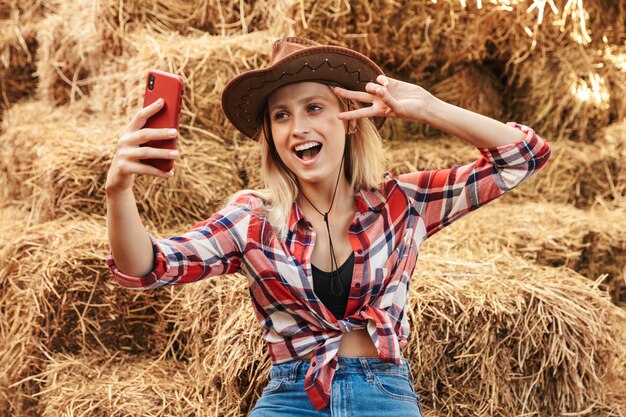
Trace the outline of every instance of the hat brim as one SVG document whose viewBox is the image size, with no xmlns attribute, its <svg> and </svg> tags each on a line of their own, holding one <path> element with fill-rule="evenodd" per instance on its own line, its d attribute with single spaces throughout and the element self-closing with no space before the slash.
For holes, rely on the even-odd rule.
<svg viewBox="0 0 626 417">
<path fill-rule="evenodd" d="M 248 71 L 232 79 L 225 88 L 222 95 L 222 107 L 227 117 L 236 128 L 250 138 L 256 138 L 262 125 L 261 112 L 268 96 L 274 91 L 282 86 L 298 82 L 309 81 L 330 81 L 336 83 L 349 90 L 365 91 L 365 85 L 369 82 L 375 82 L 377 76 L 383 74 L 382 70 L 372 61 L 364 55 L 346 48 L 331 46 L 319 46 L 305 49 L 289 55 L 267 68 Z M 385 118 L 377 116 L 373 121 L 377 128 L 381 127 L 384 122 Z"/>
</svg>

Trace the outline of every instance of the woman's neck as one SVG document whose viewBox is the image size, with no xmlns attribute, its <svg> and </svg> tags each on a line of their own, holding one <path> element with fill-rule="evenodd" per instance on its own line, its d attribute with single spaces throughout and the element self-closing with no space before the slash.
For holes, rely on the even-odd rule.
<svg viewBox="0 0 626 417">
<path fill-rule="evenodd" d="M 307 183 L 301 183 L 300 186 L 301 193 L 297 198 L 299 206 L 303 208 L 307 207 L 314 211 L 316 209 L 323 213 L 330 211 L 329 217 L 334 213 L 344 212 L 347 210 L 354 211 L 356 206 L 353 193 L 350 184 L 343 174 L 338 184 L 336 178 L 320 183 L 313 184 Z M 335 185 L 337 184 L 337 189 L 335 194 Z M 333 202 L 333 192 L 335 195 Z M 305 197 L 302 192 L 307 196 Z"/>
</svg>

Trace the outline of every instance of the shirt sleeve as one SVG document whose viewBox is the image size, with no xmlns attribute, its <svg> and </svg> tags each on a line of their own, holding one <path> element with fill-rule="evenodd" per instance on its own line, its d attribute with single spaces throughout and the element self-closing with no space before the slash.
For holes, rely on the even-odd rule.
<svg viewBox="0 0 626 417">
<path fill-rule="evenodd" d="M 154 269 L 143 277 L 137 277 L 128 275 L 119 270 L 110 252 L 106 261 L 116 281 L 124 287 L 134 289 L 142 289 L 194 282 L 212 276 L 234 273 L 238 271 L 245 248 L 250 220 L 250 211 L 245 205 L 239 204 L 240 198 L 236 202 L 227 206 L 209 218 L 194 225 L 190 231 L 180 236 L 163 239 L 157 239 L 149 235 L 154 255 Z"/>
<path fill-rule="evenodd" d="M 425 239 L 466 214 L 486 204 L 522 183 L 546 164 L 550 156 L 550 145 L 529 127 L 513 122 L 506 123 L 517 128 L 526 134 L 525 138 L 517 142 L 490 148 L 478 148 L 482 157 L 472 163 L 447 169 L 441 169 L 403 174 L 397 177 L 398 185 L 403 188 L 413 206 L 423 219 L 426 230 Z"/>
</svg>

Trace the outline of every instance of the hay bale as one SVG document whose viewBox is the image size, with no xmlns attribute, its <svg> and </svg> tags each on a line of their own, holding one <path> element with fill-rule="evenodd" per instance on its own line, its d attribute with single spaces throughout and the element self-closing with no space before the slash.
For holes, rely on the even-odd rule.
<svg viewBox="0 0 626 417">
<path fill-rule="evenodd" d="M 34 94 L 38 82 L 34 76 L 35 64 L 33 57 L 37 46 L 35 38 L 36 32 L 36 24 L 31 22 L 21 24 L 18 19 L 14 18 L 9 20 L 0 20 L 0 91 L 2 96 L 0 100 L 0 114 L 12 104 Z"/>
<path fill-rule="evenodd" d="M 438 98 L 449 103 L 499 120 L 504 118 L 504 105 L 502 97 L 503 89 L 495 75 L 487 68 L 483 66 L 475 64 L 468 64 L 455 69 L 451 75 L 433 85 L 429 91 Z"/>
<path fill-rule="evenodd" d="M 105 197 L 104 188 L 107 172 L 123 126 L 128 121 L 87 114 L 89 110 L 82 105 L 52 108 L 50 103 L 38 101 L 15 106 L 8 111 L 4 126 L 6 131 L 0 138 L 0 143 L 11 144 L 0 148 L 0 170 L 7 178 L 9 196 L 21 200 L 23 205 L 30 208 L 39 221 L 46 221 L 65 214 L 76 215 L 80 213 L 105 214 Z M 222 200 L 241 187 L 233 155 L 221 145 L 189 131 L 179 137 L 180 158 L 175 162 L 175 177 L 166 180 L 144 176 L 137 178 L 134 189 L 140 211 L 145 222 L 158 230 L 164 227 L 187 226 L 208 217 L 222 205 Z"/>
<path fill-rule="evenodd" d="M 607 67 L 607 58 L 601 56 L 611 38 L 618 46 L 622 43 L 619 28 L 624 26 L 624 6 L 597 0 L 574 3 L 563 0 L 551 3 L 550 13 L 541 2 L 515 3 L 504 1 L 480 2 L 476 6 L 453 0 L 432 2 L 428 0 L 411 0 L 399 2 L 339 2 L 326 0 L 294 4 L 291 13 L 297 31 L 317 40 L 353 48 L 371 57 L 389 74 L 419 83 L 428 89 L 456 67 L 470 64 L 485 65 L 507 85 L 503 108 L 507 114 L 524 115 L 519 121 L 539 127 L 548 137 L 587 140 L 596 129 L 626 116 L 623 105 L 611 111 L 607 102 L 624 100 L 626 89 L 626 74 Z"/>
<path fill-rule="evenodd" d="M 36 38 L 37 24 L 48 10 L 50 5 L 39 0 L 0 0 L 0 91 L 3 95 L 0 99 L 0 114 L 12 104 L 26 97 L 33 95 L 37 86 L 37 79 L 34 75 L 35 71 L 35 62 L 34 57 L 37 46 Z"/>
<path fill-rule="evenodd" d="M 184 35 L 200 31 L 214 35 L 229 36 L 270 29 L 275 30 L 279 33 L 285 31 L 287 23 L 284 10 L 288 6 L 289 1 L 279 1 L 259 0 L 243 2 L 236 0 L 219 1 L 215 0 L 197 0 L 182 2 L 163 0 L 141 1 L 134 0 L 121 2 L 114 0 L 106 0 L 101 3 L 106 21 L 119 32 L 123 33 L 143 28 L 147 28 L 161 33 L 174 32 L 179 32 Z"/>
<path fill-rule="evenodd" d="M 620 121 L 626 117 L 626 46 L 618 41 L 612 44 L 605 45 L 602 51 L 602 55 L 603 61 L 607 68 L 606 72 L 608 81 L 608 87 L 610 94 L 610 108 L 612 120 Z"/>
<path fill-rule="evenodd" d="M 308 0 L 293 4 L 290 13 L 297 32 L 321 41 L 350 47 L 368 55 L 388 69 L 394 69 L 413 74 L 414 81 L 421 81 L 424 76 L 438 68 L 487 59 L 505 63 L 513 56 L 517 58 L 527 55 L 537 48 L 541 49 L 544 41 L 567 37 L 584 45 L 601 42 L 604 34 L 614 37 L 616 43 L 621 42 L 619 28 L 623 26 L 624 7 L 600 0 L 590 0 L 574 4 L 565 0 L 554 1 L 556 8 L 548 9 L 538 3 L 533 4 L 498 1 L 473 3 L 448 0 L 433 2 L 429 0 L 408 0 L 392 2 L 371 2 L 363 0 L 348 2 Z"/>
<path fill-rule="evenodd" d="M 622 168 L 624 157 L 618 145 L 611 145 L 608 138 L 605 143 L 585 144 L 565 140 L 551 143 L 552 151 L 551 159 L 546 169 L 509 193 L 504 199 L 515 199 L 571 204 L 579 208 L 585 208 L 600 204 L 611 206 L 617 205 L 617 201 L 626 195 L 626 171 Z M 387 169 L 397 174 L 419 170 L 446 168 L 472 162 L 481 155 L 473 147 L 457 139 L 456 138 L 421 139 L 389 142 L 384 145 L 387 158 Z M 620 138 L 618 143 L 626 143 L 626 138 Z M 537 130 L 544 138 L 543 132 Z"/>
<path fill-rule="evenodd" d="M 430 76 L 419 84 L 436 97 L 448 103 L 500 120 L 504 119 L 506 106 L 503 99 L 504 93 L 504 88 L 493 72 L 486 66 L 475 63 L 457 65 L 444 71 L 440 70 Z M 394 130 L 384 137 L 390 140 L 403 140 L 408 136 L 431 137 L 438 137 L 445 133 L 426 124 L 413 122 L 405 122 L 402 130 Z"/>
<path fill-rule="evenodd" d="M 582 274 L 592 279 L 596 277 L 605 277 L 601 287 L 609 292 L 614 303 L 622 307 L 626 306 L 626 244 L 624 236 L 626 229 L 624 222 L 626 215 L 626 207 L 613 210 L 598 209 L 592 215 L 596 221 L 590 232 L 584 237 L 583 242 L 585 246 L 581 254 L 580 260 L 576 266 L 576 270 Z"/>
<path fill-rule="evenodd" d="M 286 7 L 284 2 L 257 1 L 253 3 L 232 2 L 228 4 L 214 0 L 203 0 L 191 2 L 168 2 L 163 0 L 148 2 L 128 1 L 122 2 L 111 0 L 96 3 L 89 0 L 76 0 L 72 2 L 60 2 L 54 5 L 53 13 L 38 25 L 37 41 L 39 45 L 37 56 L 37 72 L 40 96 L 59 104 L 63 104 L 87 97 L 92 89 L 115 73 L 130 68 L 142 75 L 134 80 L 143 88 L 144 67 L 135 68 L 126 61 L 129 57 L 145 56 L 144 51 L 126 45 L 126 39 L 130 36 L 143 37 L 144 32 L 159 33 L 166 38 L 178 29 L 190 36 L 198 36 L 195 26 L 203 31 L 209 29 L 222 35 L 237 33 L 247 33 L 248 27 L 270 29 L 282 34 L 288 31 L 284 15 L 281 11 Z M 188 68 L 189 71 L 197 71 L 208 79 L 212 78 L 205 70 L 196 68 Z M 179 62 L 184 67 L 185 57 L 179 56 Z M 183 68 L 170 68 L 174 73 Z M 160 62 L 151 62 L 148 69 Z M 183 40 L 188 36 L 177 35 Z M 199 64 L 200 60 L 191 63 Z"/>
<path fill-rule="evenodd" d="M 202 386 L 215 388 L 222 399 L 224 410 L 235 410 L 241 415 L 247 415 L 260 395 L 263 386 L 267 384 L 270 366 L 269 354 L 262 338 L 262 330 L 251 309 L 247 278 L 239 273 L 234 275 L 216 277 L 198 286 L 186 286 L 182 292 L 183 296 L 182 308 L 177 327 L 189 334 L 188 345 L 190 364 L 194 377 Z"/>
<path fill-rule="evenodd" d="M 0 266 L 0 378 L 4 400 L 15 413 L 42 406 L 33 401 L 31 395 L 40 390 L 39 381 L 32 376 L 42 370 L 48 352 L 76 353 L 97 349 L 110 356 L 119 351 L 134 353 L 150 352 L 155 355 L 177 355 L 176 344 L 185 336 L 172 329 L 170 316 L 177 309 L 174 290 L 154 292 L 135 292 L 122 289 L 112 279 L 103 258 L 108 252 L 108 240 L 106 236 L 105 219 L 92 216 L 90 218 L 58 220 L 19 229 L 23 234 L 13 236 L 3 251 Z"/>
<path fill-rule="evenodd" d="M 613 373 L 620 350 L 618 340 L 625 316 L 594 284 L 567 268 L 539 267 L 513 255 L 486 252 L 478 261 L 475 247 L 450 253 L 433 248 L 421 257 L 420 266 L 412 281 L 409 312 L 413 330 L 405 352 L 418 378 L 416 386 L 426 408 L 440 415 L 467 415 L 484 414 L 503 416 L 519 413 L 552 415 L 589 409 L 597 415 L 616 415 L 613 397 L 605 396 L 605 385 L 621 382 Z M 239 409 L 243 416 L 254 404 L 266 380 L 270 365 L 262 337 L 262 330 L 250 309 L 247 279 L 241 275 L 217 277 L 199 288 L 187 287 L 180 326 L 189 331 L 190 361 L 196 379 L 211 387 L 217 387 L 227 410 Z"/>
<path fill-rule="evenodd" d="M 4 321 L 5 311 L 9 302 L 13 301 L 2 286 L 3 291 L 0 295 L 0 407 L 0 416 L 28 415 L 27 411 L 22 414 L 22 410 L 28 410 L 32 404 L 23 397 L 19 401 L 15 401 L 15 393 L 8 388 L 14 380 L 10 378 L 10 373 L 24 358 L 9 356 L 11 343 L 16 343 L 9 338 L 15 336 L 21 339 L 23 343 L 35 346 L 36 342 L 30 333 L 23 331 L 28 328 L 29 323 L 15 323 L 18 328 L 17 333 L 15 328 L 11 329 L 10 322 Z M 12 249 L 11 244 L 16 237 L 16 229 L 20 230 L 29 225 L 29 214 L 12 206 L 2 206 L 0 210 L 0 259 L 5 260 Z M 16 402 L 19 409 L 11 405 Z M 35 392 L 33 387 L 30 392 Z"/>
<path fill-rule="evenodd" d="M 255 189 L 264 188 L 260 176 L 261 156 L 258 143 L 251 141 L 244 141 L 233 146 L 233 152 L 235 156 L 237 167 L 239 172 L 239 176 L 242 180 L 242 188 L 249 189 Z"/>
<path fill-rule="evenodd" d="M 156 360 L 152 357 L 118 354 L 111 357 L 102 354 L 90 353 L 86 355 L 56 355 L 51 358 L 40 378 L 44 379 L 44 389 L 37 395 L 44 407 L 41 417 L 97 417 L 146 416 L 155 417 L 178 416 L 193 416 L 197 417 L 234 414 L 222 414 L 218 397 L 210 397 L 196 389 L 196 384 L 184 363 L 171 360 Z"/>
<path fill-rule="evenodd" d="M 521 120 L 534 126 L 545 135 L 554 139 L 565 139 L 591 142 L 595 134 L 599 129 L 608 125 L 611 120 L 609 81 L 612 77 L 611 73 L 605 68 L 602 57 L 595 54 L 588 53 L 581 48 L 565 48 L 561 44 L 555 43 L 550 46 L 561 51 L 557 54 L 535 54 L 517 64 L 511 65 L 509 83 L 516 90 L 512 104 L 514 114 L 519 114 Z"/>
<path fill-rule="evenodd" d="M 243 71 L 260 67 L 268 62 L 272 43 L 275 38 L 266 32 L 257 32 L 253 34 L 224 38 L 205 34 L 185 36 L 174 34 L 161 35 L 153 32 L 137 32 L 127 36 L 128 53 L 124 55 L 124 63 L 121 69 L 114 63 L 110 69 L 105 67 L 101 76 L 94 79 L 94 89 L 91 99 L 96 111 L 104 111 L 111 117 L 127 118 L 142 105 L 145 85 L 144 80 L 149 69 L 155 68 L 179 74 L 185 81 L 186 89 L 183 98 L 183 109 L 180 122 L 182 131 L 190 130 L 209 138 L 220 141 L 225 140 L 227 144 L 240 141 L 243 136 L 234 129 L 223 113 L 220 100 L 222 91 L 228 81 Z"/>
<path fill-rule="evenodd" d="M 626 305 L 626 282 L 623 277 L 626 266 L 626 211 L 622 209 L 608 209 L 599 207 L 594 209 L 583 210 L 567 205 L 554 203 L 550 204 L 529 202 L 507 204 L 501 200 L 493 203 L 473 213 L 469 217 L 456 222 L 437 234 L 426 244 L 438 253 L 450 253 L 452 257 L 456 251 L 478 251 L 482 254 L 495 253 L 510 253 L 523 258 L 535 264 L 556 267 L 567 267 L 594 281 L 600 280 L 598 284 L 601 290 L 608 292 L 615 305 Z"/>
<path fill-rule="evenodd" d="M 40 97 L 59 105 L 85 98 L 94 86 L 92 78 L 100 74 L 105 62 L 109 62 L 121 54 L 124 47 L 123 42 L 124 38 L 116 34 L 102 18 L 102 12 L 97 2 L 89 0 L 77 0 L 70 2 L 57 2 L 53 12 L 37 25 L 37 66 L 36 75 L 39 80 L 38 93 Z"/>
<path fill-rule="evenodd" d="M 405 352 L 413 365 L 417 389 L 423 400 L 440 413 L 448 415 L 483 415 L 504 416 L 521 414 L 554 415 L 582 412 L 605 416 L 617 416 L 626 404 L 605 394 L 606 386 L 622 387 L 624 382 L 614 375 L 624 348 L 619 343 L 624 327 L 624 312 L 611 304 L 607 297 L 590 282 L 568 269 L 539 267 L 505 253 L 488 255 L 478 259 L 472 250 L 454 252 L 453 256 L 425 250 L 420 265 L 411 285 L 411 312 L 412 332 Z"/>
</svg>

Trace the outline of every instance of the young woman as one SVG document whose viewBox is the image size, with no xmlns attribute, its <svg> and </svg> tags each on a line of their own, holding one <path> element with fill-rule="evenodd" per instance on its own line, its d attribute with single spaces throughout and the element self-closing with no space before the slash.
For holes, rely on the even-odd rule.
<svg viewBox="0 0 626 417">
<path fill-rule="evenodd" d="M 138 146 L 148 141 L 176 136 L 176 131 L 142 128 L 147 118 L 163 106 L 159 102 L 140 110 L 124 130 L 107 177 L 107 218 L 111 253 L 107 260 L 116 280 L 127 288 L 146 288 L 194 282 L 211 276 L 243 272 L 248 278 L 252 307 L 262 328 L 272 362 L 269 381 L 250 416 L 369 416 L 421 416 L 408 363 L 401 353 L 410 331 L 406 313 L 409 284 L 422 242 L 453 221 L 496 198 L 521 183 L 548 162 L 550 146 L 529 128 L 515 123 L 505 124 L 441 101 L 419 86 L 386 77 L 377 65 L 363 55 L 349 49 L 322 45 L 300 38 L 284 38 L 275 43 L 270 66 L 234 77 L 223 92 L 222 103 L 226 116 L 243 134 L 258 140 L 262 157 L 261 173 L 266 189 L 236 193 L 224 208 L 179 237 L 158 240 L 147 234 L 138 214 L 132 190 L 134 175 L 172 176 L 139 162 L 143 158 L 176 159 L 177 152 Z M 383 171 L 382 145 L 378 131 L 386 117 L 404 118 L 431 125 L 477 147 L 481 157 L 471 164 L 444 169 L 416 172 L 395 176 Z"/>
</svg>

